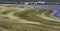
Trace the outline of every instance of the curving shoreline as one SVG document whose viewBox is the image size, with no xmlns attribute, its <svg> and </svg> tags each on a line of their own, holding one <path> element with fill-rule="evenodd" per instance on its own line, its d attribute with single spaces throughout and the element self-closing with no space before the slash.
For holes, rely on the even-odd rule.
<svg viewBox="0 0 60 31">
<path fill-rule="evenodd" d="M 29 5 L 25 6 L 27 5 L 23 5 L 26 7 L 29 6 L 30 7 L 39 9 L 43 9 L 54 10 L 53 14 L 52 12 L 52 17 L 56 18 L 60 18 L 60 16 L 54 15 L 60 11 L 60 6 L 58 5 Z"/>
</svg>

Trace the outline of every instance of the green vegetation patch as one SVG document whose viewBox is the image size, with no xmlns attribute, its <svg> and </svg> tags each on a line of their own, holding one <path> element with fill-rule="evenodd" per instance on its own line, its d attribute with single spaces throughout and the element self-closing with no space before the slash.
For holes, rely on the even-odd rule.
<svg viewBox="0 0 60 31">
<path fill-rule="evenodd" d="M 47 17 L 51 17 L 48 15 L 50 14 L 54 11 L 50 10 L 51 11 L 40 9 L 42 10 L 37 10 L 27 9 L 27 10 L 19 12 L 17 12 L 13 15 L 19 17 L 21 17 L 19 18 L 25 20 L 30 21 L 39 22 L 40 23 L 53 26 L 60 26 L 60 22 L 58 22 L 50 20 L 45 19 L 37 16 L 38 13 L 40 15 L 45 12 L 47 13 L 45 14 Z"/>
</svg>

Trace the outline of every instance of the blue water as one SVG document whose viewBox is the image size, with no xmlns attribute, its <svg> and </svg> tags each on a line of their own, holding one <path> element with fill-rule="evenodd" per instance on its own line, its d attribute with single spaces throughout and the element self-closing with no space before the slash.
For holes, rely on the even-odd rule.
<svg viewBox="0 0 60 31">
<path fill-rule="evenodd" d="M 41 9 L 47 9 L 54 10 L 55 12 L 52 13 L 52 16 L 59 18 L 60 18 L 60 5 L 24 5 L 25 7 L 29 7 Z M 56 10 L 57 11 L 55 11 L 55 10 Z"/>
<path fill-rule="evenodd" d="M 53 16 L 60 18 L 60 12 L 56 12 Z"/>
</svg>

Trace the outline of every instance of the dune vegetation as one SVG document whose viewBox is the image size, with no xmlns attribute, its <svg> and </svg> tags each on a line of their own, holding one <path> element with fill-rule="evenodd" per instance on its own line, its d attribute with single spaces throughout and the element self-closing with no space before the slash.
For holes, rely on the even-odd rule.
<svg viewBox="0 0 60 31">
<path fill-rule="evenodd" d="M 60 20 L 52 17 L 51 15 L 53 12 L 53 10 L 41 9 L 28 8 L 22 7 L 17 7 L 13 6 L 15 7 L 11 6 L 0 6 L 0 31 L 60 31 L 60 21 L 59 23 Z"/>
</svg>

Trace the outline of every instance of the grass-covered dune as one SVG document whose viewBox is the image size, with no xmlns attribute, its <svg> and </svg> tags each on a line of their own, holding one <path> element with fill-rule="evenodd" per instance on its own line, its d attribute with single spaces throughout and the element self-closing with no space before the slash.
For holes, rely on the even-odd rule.
<svg viewBox="0 0 60 31">
<path fill-rule="evenodd" d="M 0 31 L 60 31 L 60 23 L 58 19 L 52 18 L 51 14 L 53 13 L 53 10 L 41 9 L 27 8 L 21 7 L 17 7 L 13 6 L 15 7 L 11 6 L 0 6 Z"/>
<path fill-rule="evenodd" d="M 40 10 L 36 10 L 36 9 L 35 10 L 28 9 L 29 10 L 21 11 L 21 12 L 17 12 L 15 13 L 15 16 L 20 17 L 21 19 L 27 20 L 27 21 L 34 21 L 34 22 L 39 22 L 39 23 L 42 23 L 47 25 L 60 26 L 60 25 L 59 25 L 60 23 L 49 19 L 48 18 L 50 18 L 51 16 L 50 15 L 52 14 L 53 10 L 42 10 L 41 8 Z M 48 17 L 47 19 L 44 18 L 44 15 L 45 15 L 46 17 Z M 41 14 L 45 14 L 41 16 Z M 53 19 L 52 17 L 51 19 Z M 38 15 L 40 15 L 38 16 Z M 40 16 L 40 17 L 39 17 Z M 43 16 L 43 17 L 42 16 Z M 42 17 L 42 18 L 41 18 Z"/>
<path fill-rule="evenodd" d="M 30 24 L 22 23 L 9 22 L 3 21 L 4 22 L 0 22 L 0 31 L 57 31 L 58 29 L 57 30 L 54 28 L 49 27 L 41 25 Z"/>
</svg>

